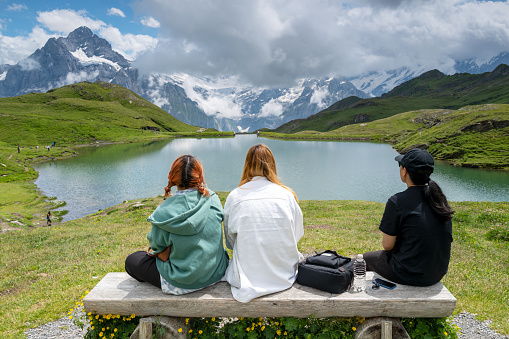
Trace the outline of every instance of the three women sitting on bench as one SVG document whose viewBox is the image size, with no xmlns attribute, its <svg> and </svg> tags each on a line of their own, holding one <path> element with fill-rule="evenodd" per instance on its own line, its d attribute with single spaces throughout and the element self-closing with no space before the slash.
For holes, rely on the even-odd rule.
<svg viewBox="0 0 509 339">
<path fill-rule="evenodd" d="M 171 188 L 177 185 L 177 192 L 158 207 L 148 219 L 153 225 L 147 237 L 150 244 L 149 251 L 136 252 L 127 257 L 125 265 L 127 273 L 139 281 L 145 281 L 161 288 L 163 292 L 171 294 L 183 294 L 193 292 L 222 280 L 228 281 L 231 286 L 233 297 L 240 302 L 248 302 L 254 298 L 290 288 L 296 280 L 298 262 L 302 257 L 297 248 L 297 243 L 303 235 L 303 217 L 295 193 L 278 179 L 274 156 L 267 146 L 260 144 L 250 148 L 247 154 L 240 184 L 228 196 L 223 210 L 217 194 L 204 188 L 203 168 L 197 159 L 187 154 L 175 160 L 168 175 L 169 183 L 165 190 L 165 198 L 169 197 Z M 394 195 L 388 200 L 380 226 L 383 236 L 383 250 L 364 254 L 368 269 L 376 272 L 385 278 L 401 284 L 428 286 L 440 281 L 447 271 L 452 239 L 452 211 L 439 186 L 429 178 L 434 168 L 433 158 L 426 150 L 414 149 L 403 155 L 395 157 L 400 165 L 400 178 L 407 186 L 407 190 Z M 221 223 L 224 219 L 226 246 L 234 252 L 230 264 L 223 242 Z"/>
</svg>

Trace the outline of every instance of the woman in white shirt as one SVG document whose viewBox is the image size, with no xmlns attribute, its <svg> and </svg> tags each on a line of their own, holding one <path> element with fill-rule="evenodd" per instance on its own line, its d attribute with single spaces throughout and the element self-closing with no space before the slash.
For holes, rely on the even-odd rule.
<svg viewBox="0 0 509 339">
<path fill-rule="evenodd" d="M 303 235 L 303 216 L 295 193 L 289 188 L 283 185 L 278 178 L 274 156 L 267 146 L 260 144 L 250 148 L 247 154 L 242 176 L 239 187 L 232 191 L 227 198 L 224 208 L 224 224 L 227 247 L 233 250 L 233 256 L 225 274 L 226 280 L 230 283 L 233 297 L 240 302 L 248 302 L 256 297 L 284 290 L 290 288 L 296 279 L 298 263 L 302 256 L 298 251 L 297 244 L 299 240 Z"/>
</svg>

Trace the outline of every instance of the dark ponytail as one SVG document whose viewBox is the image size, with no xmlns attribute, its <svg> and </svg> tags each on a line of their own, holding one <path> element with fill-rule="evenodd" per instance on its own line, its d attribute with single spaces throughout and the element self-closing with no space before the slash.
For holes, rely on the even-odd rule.
<svg viewBox="0 0 509 339">
<path fill-rule="evenodd" d="M 438 184 L 429 178 L 429 174 L 421 173 L 414 173 L 408 171 L 410 178 L 415 185 L 424 185 L 424 195 L 425 199 L 429 204 L 434 212 L 440 219 L 444 221 L 448 221 L 452 219 L 453 214 L 455 213 L 449 205 L 446 197 L 442 191 Z"/>
</svg>

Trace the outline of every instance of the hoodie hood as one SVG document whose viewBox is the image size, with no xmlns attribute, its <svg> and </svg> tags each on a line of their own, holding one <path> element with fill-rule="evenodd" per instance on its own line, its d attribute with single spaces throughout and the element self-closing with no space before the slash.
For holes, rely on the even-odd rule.
<svg viewBox="0 0 509 339">
<path fill-rule="evenodd" d="M 181 235 L 194 235 L 203 231 L 208 219 L 208 211 L 210 210 L 212 201 L 211 197 L 215 194 L 214 192 L 210 192 L 210 197 L 205 197 L 197 191 L 179 195 L 173 196 L 162 203 L 147 219 L 154 226 L 171 233 Z M 166 207 L 171 204 L 171 208 Z"/>
</svg>

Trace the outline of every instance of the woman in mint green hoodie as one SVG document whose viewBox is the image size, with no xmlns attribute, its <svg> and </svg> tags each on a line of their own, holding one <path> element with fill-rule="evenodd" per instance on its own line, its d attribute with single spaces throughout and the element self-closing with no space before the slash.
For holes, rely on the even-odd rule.
<svg viewBox="0 0 509 339">
<path fill-rule="evenodd" d="M 136 252 L 126 258 L 125 267 L 127 273 L 139 281 L 144 281 L 161 288 L 164 293 L 171 294 L 182 294 L 189 293 L 215 283 L 222 279 L 229 262 L 227 253 L 223 246 L 223 236 L 221 224 L 223 219 L 223 209 L 217 194 L 204 188 L 203 167 L 197 159 L 190 155 L 183 155 L 175 160 L 168 175 L 169 182 L 165 190 L 165 200 L 148 218 L 152 225 L 152 229 L 147 236 L 150 246 L 149 250 Z M 172 186 L 177 186 L 177 192 L 170 197 L 170 191 Z"/>
</svg>

